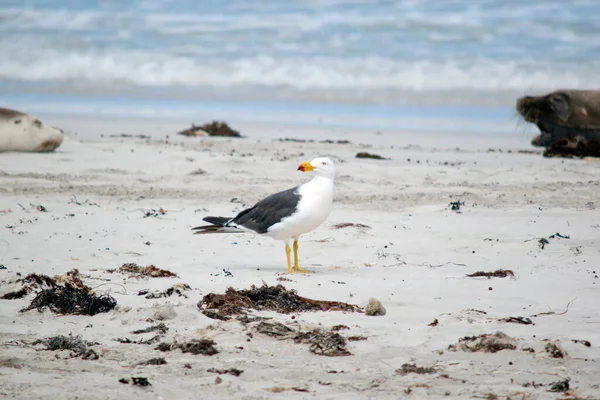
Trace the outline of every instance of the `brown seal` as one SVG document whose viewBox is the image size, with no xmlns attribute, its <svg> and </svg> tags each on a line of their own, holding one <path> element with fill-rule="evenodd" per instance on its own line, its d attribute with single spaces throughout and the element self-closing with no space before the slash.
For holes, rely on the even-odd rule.
<svg viewBox="0 0 600 400">
<path fill-rule="evenodd" d="M 600 90 L 558 90 L 546 95 L 540 96 L 526 96 L 518 99 L 516 105 L 517 112 L 527 121 L 536 124 L 542 133 L 532 139 L 531 144 L 535 146 L 546 147 L 545 156 L 552 156 L 556 155 L 581 157 L 588 156 L 600 156 Z"/>
</svg>

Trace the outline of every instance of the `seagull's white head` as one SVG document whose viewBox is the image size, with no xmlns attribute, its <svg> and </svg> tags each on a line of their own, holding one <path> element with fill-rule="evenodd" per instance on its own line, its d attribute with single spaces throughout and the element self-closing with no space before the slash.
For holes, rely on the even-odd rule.
<svg viewBox="0 0 600 400">
<path fill-rule="evenodd" d="M 335 166 L 332 160 L 328 158 L 324 157 L 316 158 L 309 162 L 303 162 L 298 166 L 297 170 L 305 172 L 313 171 L 316 175 L 326 177 L 333 179 L 335 176 Z"/>
</svg>

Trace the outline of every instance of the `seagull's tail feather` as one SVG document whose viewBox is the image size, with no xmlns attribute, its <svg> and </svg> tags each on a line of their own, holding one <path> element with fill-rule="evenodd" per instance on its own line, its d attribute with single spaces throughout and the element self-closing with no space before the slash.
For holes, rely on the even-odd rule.
<svg viewBox="0 0 600 400">
<path fill-rule="evenodd" d="M 209 216 L 203 218 L 203 221 L 207 222 L 214 225 L 219 225 L 224 226 L 233 218 L 223 217 L 217 217 Z"/>
<path fill-rule="evenodd" d="M 232 218 L 220 217 L 209 217 L 211 216 L 203 218 L 203 220 L 211 224 L 192 228 L 193 234 L 223 233 L 240 233 L 245 231 L 233 226 L 227 226 L 227 223 L 231 221 Z"/>
<path fill-rule="evenodd" d="M 193 234 L 198 234 L 221 233 L 242 233 L 246 231 L 238 228 L 232 227 L 225 227 L 217 225 L 207 225 L 205 226 L 201 226 L 193 228 Z"/>
</svg>

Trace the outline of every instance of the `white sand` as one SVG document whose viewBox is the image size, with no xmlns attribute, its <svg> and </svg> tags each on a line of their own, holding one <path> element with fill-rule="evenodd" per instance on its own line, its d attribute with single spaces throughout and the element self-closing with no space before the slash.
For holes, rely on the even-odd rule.
<svg viewBox="0 0 600 400">
<path fill-rule="evenodd" d="M 35 295 L 20 300 L 0 300 L 0 399 L 210 399 L 317 398 L 321 399 L 472 398 L 563 398 L 561 393 L 548 393 L 549 383 L 570 377 L 570 395 L 600 399 L 599 236 L 600 232 L 598 162 L 542 158 L 539 154 L 519 154 L 518 149 L 530 149 L 524 135 L 491 137 L 359 132 L 312 128 L 239 126 L 248 139 L 184 138 L 171 134 L 186 124 L 56 118 L 50 122 L 67 129 L 71 136 L 55 154 L 0 154 L 0 265 L 0 280 L 7 281 L 32 272 L 54 275 L 78 268 L 97 292 L 110 291 L 118 302 L 117 310 L 94 316 L 57 316 L 49 311 L 18 313 Z M 291 276 L 291 281 L 277 281 L 286 271 L 283 243 L 251 235 L 191 235 L 190 230 L 206 215 L 231 215 L 268 194 L 305 181 L 309 176 L 296 171 L 297 163 L 323 155 L 332 156 L 338 167 L 336 202 L 330 219 L 317 230 L 300 238 L 300 264 L 316 273 Z M 367 335 L 367 340 L 348 343 L 352 356 L 331 358 L 312 354 L 306 346 L 257 334 L 249 341 L 241 323 L 212 320 L 201 314 L 196 305 L 206 293 L 223 293 L 229 285 L 240 290 L 264 283 L 281 284 L 305 297 L 365 305 L 370 296 L 381 300 L 388 312 L 380 317 L 338 312 L 310 312 L 291 315 L 259 313 L 294 327 L 348 325 L 345 336 Z M 213 338 L 220 353 L 211 357 L 174 351 L 162 353 L 150 345 L 117 343 L 116 338 L 148 339 L 154 334 L 132 335 L 131 331 L 151 325 L 155 311 L 171 304 L 177 316 L 164 322 L 170 328 L 162 341 Z M 68 352 L 38 351 L 27 344 L 39 338 L 71 333 L 96 342 L 100 360 L 68 359 Z M 483 353 L 452 352 L 447 349 L 462 336 L 502 331 L 518 340 L 517 350 Z M 129 262 L 169 269 L 180 277 L 137 280 L 106 272 Z M 178 282 L 189 283 L 188 298 L 175 296 L 149 300 L 135 294 L 142 289 L 163 290 Z M 394 372 L 406 362 L 439 369 L 435 374 L 401 376 Z M 292 143 L 272 140 L 279 137 L 318 138 L 351 140 L 353 144 Z M 467 273 L 511 269 L 515 278 L 466 278 Z M 129 375 L 147 377 L 153 386 L 143 388 L 120 384 L 117 379 Z M 548 340 L 557 341 L 569 355 L 561 359 L 552 358 L 543 350 Z M 208 368 L 244 369 L 240 376 L 222 375 L 220 385 Z M 109 138 L 110 133 L 152 134 L 153 141 Z M 358 151 L 373 152 L 392 159 L 383 161 L 354 159 Z M 535 326 L 497 321 L 509 316 L 531 317 Z M 167 365 L 133 366 L 152 357 L 166 357 Z M 372 228 L 331 229 L 334 223 L 363 223 Z M 542 250 L 536 240 L 559 232 L 571 239 L 552 238 Z M 144 210 L 165 208 L 166 215 L 144 218 Z M 449 201 L 465 201 L 460 213 L 449 210 Z M 275 387 L 304 389 L 308 392 L 268 390 Z M 78 139 L 105 132 L 102 140 Z M 29 204 L 46 206 L 48 212 L 39 212 Z M 591 341 L 590 349 L 572 339 Z M 522 386 L 535 380 L 545 387 Z M 200 167 L 206 174 L 189 175 Z M 439 326 L 427 326 L 437 317 Z"/>
</svg>

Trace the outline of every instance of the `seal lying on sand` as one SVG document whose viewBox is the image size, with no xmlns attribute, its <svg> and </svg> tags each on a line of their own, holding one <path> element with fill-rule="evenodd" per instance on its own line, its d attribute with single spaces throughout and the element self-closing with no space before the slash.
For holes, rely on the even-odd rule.
<svg viewBox="0 0 600 400">
<path fill-rule="evenodd" d="M 516 104 L 516 108 L 519 113 L 526 121 L 536 124 L 542 133 L 532 139 L 531 144 L 535 146 L 546 147 L 545 156 L 576 156 L 580 157 L 589 156 L 600 157 L 600 90 L 559 90 L 543 96 L 527 96 L 519 98 Z"/>
<path fill-rule="evenodd" d="M 44 123 L 36 117 L 15 110 L 4 108 L 0 108 L 0 152 L 49 152 L 53 151 L 62 144 L 63 138 L 62 132 Z"/>
</svg>

